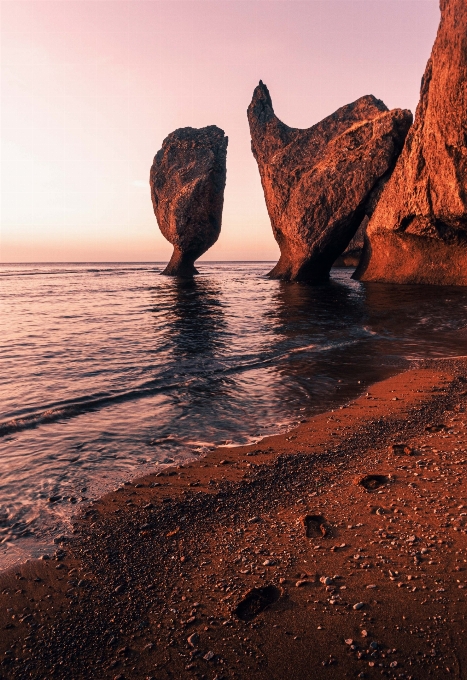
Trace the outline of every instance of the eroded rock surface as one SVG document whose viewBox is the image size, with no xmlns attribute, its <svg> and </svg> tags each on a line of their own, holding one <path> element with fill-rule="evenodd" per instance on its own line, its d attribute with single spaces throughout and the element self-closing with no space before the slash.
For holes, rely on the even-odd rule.
<svg viewBox="0 0 467 680">
<path fill-rule="evenodd" d="M 343 253 L 336 260 L 333 265 L 335 267 L 343 267 L 358 266 L 363 253 L 365 236 L 369 220 L 368 214 L 365 216 L 352 239 Z"/>
<path fill-rule="evenodd" d="M 420 101 L 416 113 L 415 120 L 393 174 L 385 188 L 367 229 L 368 242 L 356 277 L 361 279 L 405 283 L 467 285 L 467 149 L 466 145 L 467 111 L 467 5 L 465 0 L 441 0 L 441 21 L 435 43 L 422 81 Z"/>
<path fill-rule="evenodd" d="M 412 120 L 411 112 L 397 109 L 389 112 L 383 102 L 372 96 L 366 96 L 341 108 L 309 129 L 291 129 L 275 116 L 268 88 L 261 82 L 254 92 L 248 111 L 253 153 L 257 161 L 273 231 L 281 251 L 280 261 L 269 275 L 274 278 L 318 282 L 327 279 L 332 264 L 348 245 L 366 214 L 373 209 L 375 200 L 394 167 Z"/>
<path fill-rule="evenodd" d="M 213 126 L 197 129 L 188 127 L 177 129 L 166 137 L 161 148 L 155 156 L 150 175 L 151 194 L 154 210 L 161 232 L 174 247 L 173 255 L 163 274 L 175 276 L 191 276 L 197 272 L 193 263 L 216 242 L 220 234 L 226 175 L 226 158 L 228 139 L 220 128 Z"/>
</svg>

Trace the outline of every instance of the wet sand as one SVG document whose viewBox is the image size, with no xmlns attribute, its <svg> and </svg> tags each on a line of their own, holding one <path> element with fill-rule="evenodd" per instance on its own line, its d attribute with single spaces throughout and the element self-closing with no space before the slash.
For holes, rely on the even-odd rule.
<svg viewBox="0 0 467 680">
<path fill-rule="evenodd" d="M 217 449 L 202 459 L 133 481 L 88 506 L 76 520 L 73 535 L 48 559 L 31 561 L 0 576 L 0 678 L 203 678 L 316 679 L 327 678 L 467 678 L 466 612 L 467 574 L 467 360 L 426 362 L 411 370 L 377 384 L 346 407 L 314 417 L 286 435 L 270 437 L 253 446 Z"/>
</svg>

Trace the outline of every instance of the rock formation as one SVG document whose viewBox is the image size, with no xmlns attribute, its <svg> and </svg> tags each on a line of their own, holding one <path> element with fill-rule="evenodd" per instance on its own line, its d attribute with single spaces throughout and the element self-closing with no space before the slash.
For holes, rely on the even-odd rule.
<svg viewBox="0 0 467 680">
<path fill-rule="evenodd" d="M 254 93 L 248 112 L 253 152 L 258 164 L 266 202 L 274 234 L 281 251 L 280 261 L 269 274 L 273 278 L 317 282 L 327 279 L 332 264 L 346 248 L 365 216 L 374 204 L 374 199 L 391 173 L 401 149 L 412 120 L 411 112 L 399 110 L 388 111 L 384 103 L 372 96 L 366 96 L 340 109 L 309 129 L 296 129 L 288 127 L 275 116 L 267 87 L 261 81 Z"/>
<path fill-rule="evenodd" d="M 363 258 L 355 276 L 359 279 L 408 283 L 467 285 L 467 3 L 463 0 L 441 0 L 441 21 L 435 43 L 422 81 L 420 101 L 416 113 L 415 120 L 393 174 L 385 188 L 367 229 L 368 238 Z"/>
<path fill-rule="evenodd" d="M 187 127 L 176 130 L 167 136 L 155 157 L 150 174 L 151 195 L 155 214 L 162 234 L 175 247 L 169 263 L 163 273 L 172 276 L 191 276 L 197 272 L 193 263 L 216 242 L 220 234 L 226 173 L 226 158 L 228 139 L 222 130 L 214 125 L 199 129 Z"/>
<path fill-rule="evenodd" d="M 333 265 L 335 267 L 348 267 L 352 266 L 356 267 L 358 266 L 363 252 L 366 230 L 369 220 L 368 214 L 365 216 L 352 239 L 345 250 L 336 260 Z"/>
</svg>

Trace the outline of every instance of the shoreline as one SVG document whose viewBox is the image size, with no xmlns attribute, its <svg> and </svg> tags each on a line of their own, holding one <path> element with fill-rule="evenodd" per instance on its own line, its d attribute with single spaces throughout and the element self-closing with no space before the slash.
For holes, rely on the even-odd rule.
<svg viewBox="0 0 467 680">
<path fill-rule="evenodd" d="M 369 387 L 367 392 L 346 406 L 314 416 L 294 429 L 248 446 L 220 447 L 197 460 L 135 479 L 87 506 L 74 523 L 73 537 L 64 541 L 52 559 L 31 560 L 0 575 L 0 678 L 86 677 L 121 678 L 261 678 L 420 677 L 420 673 L 434 677 L 467 678 L 467 653 L 457 641 L 467 609 L 462 583 L 445 584 L 446 571 L 467 547 L 463 516 L 457 509 L 457 525 L 444 527 L 427 511 L 442 500 L 435 500 L 429 479 L 421 486 L 418 477 L 433 466 L 457 466 L 438 455 L 449 429 L 429 433 L 424 427 L 449 417 L 465 422 L 467 359 L 420 360 L 415 367 Z M 450 646 L 410 653 L 414 634 L 422 649 L 428 626 L 435 636 L 450 635 Z M 387 447 L 402 439 L 418 452 L 416 456 L 395 456 Z M 368 473 L 384 478 L 380 488 L 371 491 L 354 482 Z M 457 505 L 467 504 L 467 485 L 462 478 L 455 488 Z M 467 433 L 460 424 L 459 440 L 467 455 Z M 456 625 L 444 623 L 448 604 Z M 411 627 L 424 633 L 403 633 L 409 621 Z M 434 598 L 436 580 L 444 582 Z M 391 540 L 402 551 L 397 558 Z M 436 561 L 424 558 L 436 552 Z M 427 465 L 416 466 L 422 456 Z"/>
<path fill-rule="evenodd" d="M 157 473 L 168 467 L 184 466 L 189 462 L 202 460 L 208 452 L 221 448 L 230 449 L 253 446 L 260 446 L 264 439 L 288 434 L 300 424 L 317 416 L 339 409 L 359 396 L 374 383 L 359 379 L 355 384 L 348 382 L 335 388 L 333 396 L 325 395 L 320 409 L 316 405 L 307 413 L 296 412 L 290 420 L 279 425 L 269 427 L 269 433 L 252 435 L 242 434 L 237 441 L 225 440 L 217 444 L 213 442 L 203 442 L 199 444 L 203 451 L 188 445 L 180 452 L 167 452 L 168 463 L 164 461 L 145 465 L 143 470 L 135 471 L 123 478 L 119 477 L 105 482 L 101 479 L 91 480 L 87 483 L 86 497 L 79 500 L 77 504 L 71 507 L 65 519 L 69 526 L 62 526 L 51 533 L 46 526 L 41 528 L 43 533 L 39 538 L 27 536 L 25 543 L 33 543 L 34 547 L 28 552 L 16 538 L 11 552 L 18 555 L 10 560 L 7 552 L 3 553 L 0 560 L 0 578 L 9 571 L 19 567 L 27 561 L 40 559 L 42 554 L 54 551 L 60 537 L 70 538 L 74 521 L 88 505 L 111 493 L 117 487 Z M 385 366 L 376 383 L 406 371 L 413 364 L 423 360 L 401 359 Z M 21 431 L 33 429 L 38 425 L 32 425 L 20 430 Z M 456 359 L 465 357 L 451 357 Z"/>
</svg>

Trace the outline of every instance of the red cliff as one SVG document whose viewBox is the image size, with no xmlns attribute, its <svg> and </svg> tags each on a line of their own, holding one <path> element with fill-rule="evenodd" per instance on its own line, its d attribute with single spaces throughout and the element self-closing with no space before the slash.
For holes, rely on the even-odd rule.
<svg viewBox="0 0 467 680">
<path fill-rule="evenodd" d="M 414 122 L 399 160 L 368 226 L 365 251 L 355 276 L 361 280 L 432 284 L 467 285 L 467 4 L 465 0 L 441 0 L 441 21 L 435 43 L 422 81 L 421 96 Z"/>
</svg>

